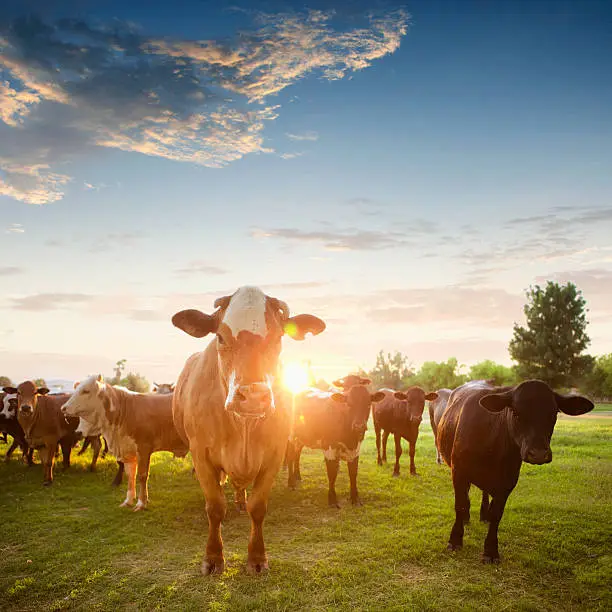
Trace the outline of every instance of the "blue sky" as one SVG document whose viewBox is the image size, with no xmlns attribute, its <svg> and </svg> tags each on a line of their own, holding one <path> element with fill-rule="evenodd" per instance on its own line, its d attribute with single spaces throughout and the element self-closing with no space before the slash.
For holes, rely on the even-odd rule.
<svg viewBox="0 0 612 612">
<path fill-rule="evenodd" d="M 455 356 L 466 365 L 488 357 L 508 364 L 507 346 L 514 321 L 521 321 L 525 288 L 548 279 L 577 282 L 589 304 L 591 353 L 612 351 L 612 12 L 609 2 L 386 2 L 199 2 L 183 0 L 172 2 L 71 2 L 9 1 L 0 8 L 0 254 L 0 371 L 16 379 L 35 376 L 77 378 L 100 371 L 108 374 L 117 358 L 156 381 L 175 380 L 187 356 L 204 345 L 171 327 L 172 313 L 193 306 L 209 312 L 215 298 L 250 283 L 288 302 L 294 312 L 313 312 L 328 321 L 326 333 L 301 343 L 286 340 L 284 354 L 287 360 L 311 358 L 315 374 L 327 378 L 372 365 L 378 349 L 403 351 L 414 364 Z"/>
</svg>

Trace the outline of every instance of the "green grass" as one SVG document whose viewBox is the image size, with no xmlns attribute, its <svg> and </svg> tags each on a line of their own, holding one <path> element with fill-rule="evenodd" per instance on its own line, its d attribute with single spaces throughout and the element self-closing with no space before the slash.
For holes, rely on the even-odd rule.
<svg viewBox="0 0 612 612">
<path fill-rule="evenodd" d="M 0 607 L 4 610 L 321 610 L 612 610 L 612 536 L 610 514 L 612 503 L 612 418 L 560 418 L 553 440 L 554 463 L 544 466 L 524 466 L 518 486 L 510 497 L 500 530 L 501 566 L 482 566 L 479 560 L 486 528 L 477 521 L 467 527 L 464 550 L 449 554 L 445 549 L 453 518 L 453 499 L 448 467 L 436 465 L 432 432 L 424 422 L 417 450 L 418 477 L 408 476 L 407 456 L 403 456 L 401 478 L 391 478 L 392 466 L 376 467 L 373 431 L 368 431 L 360 466 L 359 485 L 364 507 L 352 508 L 348 500 L 348 477 L 343 464 L 337 485 L 342 509 L 327 509 L 325 471 L 321 452 L 305 451 L 303 458 L 303 485 L 293 493 L 286 488 L 286 472 L 281 472 L 271 496 L 265 531 L 271 570 L 266 577 L 250 577 L 245 570 L 249 520 L 235 512 L 228 484 L 229 511 L 224 526 L 227 571 L 221 578 L 203 578 L 199 571 L 207 529 L 203 498 L 196 480 L 192 478 L 190 459 L 175 459 L 163 452 L 154 456 L 151 470 L 149 511 L 137 514 L 118 507 L 126 491 L 110 489 L 116 463 L 110 457 L 100 463 L 97 475 L 86 472 L 88 458 L 79 458 L 67 474 L 58 470 L 54 487 L 43 489 L 40 465 L 29 470 L 17 460 L 0 464 Z M 472 491 L 473 509 L 477 510 L 479 492 Z"/>
<path fill-rule="evenodd" d="M 612 414 L 612 404 L 601 403 L 597 403 L 599 404 L 596 404 L 594 410 L 591 412 L 611 412 Z"/>
</svg>

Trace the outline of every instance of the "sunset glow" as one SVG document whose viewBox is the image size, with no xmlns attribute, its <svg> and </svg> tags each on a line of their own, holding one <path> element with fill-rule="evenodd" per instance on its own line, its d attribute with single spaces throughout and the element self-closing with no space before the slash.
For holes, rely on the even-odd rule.
<svg viewBox="0 0 612 612">
<path fill-rule="evenodd" d="M 308 371 L 302 364 L 295 362 L 286 364 L 283 371 L 283 383 L 288 390 L 293 394 L 299 393 L 308 387 L 309 383 L 309 376 Z"/>
</svg>

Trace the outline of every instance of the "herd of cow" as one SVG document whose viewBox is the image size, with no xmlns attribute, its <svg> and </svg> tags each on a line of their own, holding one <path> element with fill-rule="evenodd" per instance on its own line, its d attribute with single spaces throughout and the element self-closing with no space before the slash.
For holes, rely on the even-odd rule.
<svg viewBox="0 0 612 612">
<path fill-rule="evenodd" d="M 352 504 L 360 504 L 357 486 L 359 454 L 370 414 L 374 421 L 378 465 L 386 461 L 387 438 L 393 433 L 395 444 L 394 476 L 400 475 L 401 438 L 409 442 L 410 472 L 416 474 L 414 454 L 425 401 L 429 401 L 430 421 L 434 432 L 439 464 L 443 460 L 451 467 L 456 516 L 447 548 L 454 551 L 462 546 L 464 527 L 470 516 L 469 488 L 472 483 L 483 491 L 479 518 L 489 523 L 482 561 L 499 563 L 497 532 L 507 498 L 517 483 L 522 462 L 542 464 L 552 461 L 550 441 L 559 411 L 569 415 L 582 415 L 595 407 L 586 397 L 556 393 L 543 381 L 530 380 L 511 387 L 495 387 L 487 381 L 472 381 L 453 390 L 441 389 L 427 394 L 417 386 L 400 392 L 383 388 L 371 394 L 368 379 L 353 374 L 336 381 L 328 392 L 312 389 L 292 395 L 280 384 L 282 335 L 298 340 L 323 332 L 326 326 L 322 320 L 308 313 L 291 316 L 287 304 L 253 287 L 241 287 L 233 295 L 216 299 L 212 315 L 189 309 L 173 315 L 171 323 L 196 339 L 215 334 L 204 350 L 189 357 L 175 385 L 158 385 L 153 393 L 143 394 L 108 384 L 100 374 L 79 382 L 72 394 L 53 394 L 29 381 L 3 389 L 0 427 L 14 438 L 5 459 L 19 446 L 31 466 L 33 448 L 39 451 L 46 486 L 53 482 L 53 466 L 58 447 L 62 450 L 64 468 L 69 468 L 71 450 L 80 438 L 94 449 L 93 469 L 104 442 L 120 464 L 114 484 L 120 484 L 125 469 L 128 493 L 122 505 L 144 510 L 148 501 L 147 483 L 151 453 L 164 450 L 181 457 L 191 452 L 194 470 L 205 496 L 209 527 L 202 572 L 207 574 L 224 572 L 224 561 L 221 525 L 227 509 L 223 485 L 229 476 L 238 509 L 249 512 L 251 525 L 246 569 L 255 574 L 269 568 L 262 531 L 270 490 L 284 461 L 291 489 L 300 479 L 300 457 L 303 446 L 323 450 L 329 485 L 328 503 L 338 507 L 335 485 L 340 460 L 347 462 Z M 246 489 L 253 485 L 247 500 Z M 140 486 L 136 497 L 136 477 Z"/>
</svg>

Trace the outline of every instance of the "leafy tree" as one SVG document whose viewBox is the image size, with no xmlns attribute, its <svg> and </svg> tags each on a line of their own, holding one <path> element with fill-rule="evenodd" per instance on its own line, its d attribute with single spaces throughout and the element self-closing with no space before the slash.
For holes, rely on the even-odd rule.
<svg viewBox="0 0 612 612">
<path fill-rule="evenodd" d="M 585 377 L 584 382 L 581 386 L 586 393 L 598 399 L 608 399 L 612 398 L 612 353 L 597 357 L 594 361 L 592 369 Z"/>
<path fill-rule="evenodd" d="M 5 386 L 12 386 L 13 384 L 10 378 L 6 376 L 0 376 L 0 390 Z"/>
<path fill-rule="evenodd" d="M 497 385 L 513 385 L 518 382 L 518 378 L 516 372 L 513 368 L 502 365 L 490 360 L 485 360 L 473 365 L 470 369 L 469 374 L 469 380 L 492 380 Z"/>
<path fill-rule="evenodd" d="M 119 384 L 133 391 L 141 393 L 147 393 L 150 389 L 150 385 L 146 378 L 137 373 L 130 372 L 123 378 L 121 380 Z"/>
<path fill-rule="evenodd" d="M 126 363 L 126 359 L 121 359 L 116 362 L 115 369 L 115 374 L 114 378 L 118 380 L 121 380 Z"/>
<path fill-rule="evenodd" d="M 442 388 L 448 388 L 453 389 L 466 382 L 466 376 L 459 373 L 459 365 L 458 361 L 455 357 L 451 357 L 445 362 L 428 361 L 423 363 L 417 374 L 408 377 L 404 380 L 405 385 L 417 385 L 423 388 L 426 392 Z"/>
<path fill-rule="evenodd" d="M 528 301 L 524 308 L 527 323 L 525 327 L 514 324 L 514 334 L 509 346 L 510 355 L 517 363 L 517 373 L 521 379 L 537 378 L 543 380 L 553 387 L 566 387 L 571 385 L 587 371 L 591 361 L 590 357 L 582 354 L 591 341 L 587 335 L 586 302 L 573 282 L 563 286 L 549 280 L 545 288 L 539 286 L 531 287 L 526 293 Z"/>
<path fill-rule="evenodd" d="M 385 388 L 400 389 L 403 380 L 413 374 L 412 368 L 408 364 L 408 359 L 400 352 L 397 350 L 393 356 L 389 353 L 385 356 L 382 350 L 377 355 L 375 367 L 368 372 L 359 372 L 371 379 L 373 388 Z"/>
</svg>

